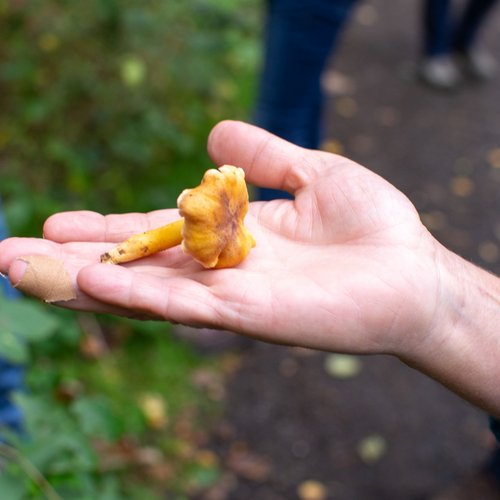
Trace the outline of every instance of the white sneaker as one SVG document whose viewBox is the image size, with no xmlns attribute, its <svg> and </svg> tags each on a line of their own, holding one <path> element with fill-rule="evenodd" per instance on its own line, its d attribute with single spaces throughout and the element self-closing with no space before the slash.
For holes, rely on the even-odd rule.
<svg viewBox="0 0 500 500">
<path fill-rule="evenodd" d="M 447 55 L 430 57 L 423 60 L 420 66 L 420 76 L 422 80 L 433 87 L 444 90 L 450 90 L 456 87 L 461 82 L 461 75 L 459 70 L 453 59 Z"/>
<path fill-rule="evenodd" d="M 497 64 L 493 56 L 489 53 L 482 50 L 477 49 L 475 50 L 471 50 L 464 54 L 461 54 L 457 56 L 464 70 L 472 76 L 482 80 L 487 80 L 492 78 L 495 74 L 497 70 Z"/>
</svg>

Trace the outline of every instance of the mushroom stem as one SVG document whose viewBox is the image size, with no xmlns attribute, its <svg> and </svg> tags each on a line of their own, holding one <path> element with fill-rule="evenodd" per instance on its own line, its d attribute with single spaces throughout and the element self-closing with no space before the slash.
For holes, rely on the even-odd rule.
<svg viewBox="0 0 500 500">
<path fill-rule="evenodd" d="M 182 231 L 184 224 L 184 219 L 180 219 L 166 225 L 138 234 L 134 235 L 101 256 L 101 263 L 117 264 L 128 262 L 142 258 L 173 247 L 181 244 L 183 238 Z"/>
</svg>

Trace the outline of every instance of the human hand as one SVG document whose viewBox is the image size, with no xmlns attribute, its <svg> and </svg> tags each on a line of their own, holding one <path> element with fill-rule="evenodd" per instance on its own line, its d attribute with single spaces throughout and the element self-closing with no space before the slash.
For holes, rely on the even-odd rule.
<svg viewBox="0 0 500 500">
<path fill-rule="evenodd" d="M 500 280 L 445 249 L 424 229 L 412 204 L 402 193 L 372 172 L 344 158 L 296 147 L 258 128 L 238 122 L 224 122 L 215 127 L 209 139 L 209 152 L 216 164 L 233 164 L 244 168 L 248 181 L 260 186 L 290 191 L 296 199 L 252 203 L 246 222 L 258 245 L 238 268 L 206 270 L 177 248 L 122 266 L 99 264 L 99 255 L 132 234 L 168 223 L 178 216 L 176 209 L 140 214 L 102 216 L 92 212 L 61 213 L 50 217 L 43 228 L 46 239 L 12 238 L 0 243 L 0 272 L 8 273 L 12 283 L 19 283 L 27 267 L 20 256 L 47 255 L 60 260 L 73 283 L 77 298 L 60 304 L 68 308 L 160 319 L 192 325 L 227 329 L 267 341 L 340 352 L 393 354 L 500 419 L 500 371 L 499 364 Z"/>
<path fill-rule="evenodd" d="M 99 255 L 132 234 L 163 224 L 178 217 L 176 209 L 144 214 L 102 216 L 91 211 L 55 214 L 44 224 L 44 240 L 12 238 L 0 243 L 0 272 L 7 273 L 14 284 L 19 281 L 27 265 L 17 257 L 35 254 L 49 255 L 62 260 L 78 291 L 77 299 L 61 304 L 65 307 L 134 316 L 158 318 L 191 325 L 224 328 L 269 341 L 346 352 L 384 352 L 401 353 L 412 349 L 422 336 L 432 328 L 439 299 L 439 278 L 436 262 L 439 246 L 422 225 L 413 206 L 403 194 L 372 172 L 342 157 L 296 147 L 256 127 L 236 122 L 223 122 L 216 127 L 209 138 L 209 153 L 216 164 L 233 164 L 244 168 L 249 183 L 289 191 L 296 199 L 252 203 L 246 222 L 258 245 L 238 268 L 205 271 L 177 248 L 124 266 L 98 264 Z"/>
</svg>

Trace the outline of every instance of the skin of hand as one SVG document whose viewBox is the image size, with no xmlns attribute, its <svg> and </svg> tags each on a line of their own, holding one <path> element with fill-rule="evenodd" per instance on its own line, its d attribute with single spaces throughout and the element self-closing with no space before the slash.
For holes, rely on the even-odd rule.
<svg viewBox="0 0 500 500">
<path fill-rule="evenodd" d="M 300 148 L 246 123 L 226 121 L 217 125 L 209 136 L 208 152 L 216 165 L 231 164 L 244 168 L 248 183 L 291 192 L 295 199 L 252 203 L 245 223 L 258 243 L 244 262 L 234 269 L 206 270 L 176 248 L 121 267 L 98 263 L 99 255 L 131 235 L 177 219 L 177 210 L 164 210 L 147 214 L 103 215 L 92 212 L 57 213 L 44 223 L 44 239 L 12 238 L 0 243 L 0 271 L 17 284 L 27 265 L 17 258 L 40 253 L 61 259 L 77 288 L 77 299 L 60 305 L 70 308 L 164 320 L 196 326 L 222 328 L 270 342 L 304 346 L 335 352 L 392 354 L 438 380 L 481 407 L 500 415 L 500 391 L 491 379 L 499 370 L 500 337 L 492 332 L 498 322 L 500 289 L 497 278 L 467 263 L 438 243 L 423 226 L 413 205 L 400 191 L 371 171 L 341 156 Z M 484 314 L 477 311 L 480 303 Z"/>
</svg>

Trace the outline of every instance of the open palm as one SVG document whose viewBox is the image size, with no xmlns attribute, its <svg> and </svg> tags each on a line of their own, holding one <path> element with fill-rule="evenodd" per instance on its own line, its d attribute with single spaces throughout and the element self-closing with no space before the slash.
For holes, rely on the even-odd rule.
<svg viewBox="0 0 500 500">
<path fill-rule="evenodd" d="M 158 211 L 154 213 L 104 216 L 91 212 L 62 213 L 49 218 L 44 228 L 45 240 L 13 238 L 0 244 L 0 271 L 8 272 L 12 281 L 18 282 L 25 265 L 14 259 L 22 255 L 45 254 L 61 259 L 78 289 L 78 299 L 62 304 L 67 307 L 161 319 L 192 325 L 224 328 L 270 341 L 348 352 L 399 352 L 408 349 L 414 336 L 431 327 L 438 290 L 438 279 L 434 260 L 438 245 L 421 224 L 414 208 L 407 198 L 387 182 L 368 170 L 341 157 L 296 147 L 255 127 L 237 122 L 223 122 L 214 129 L 209 140 L 209 151 L 216 164 L 232 164 L 244 168 L 249 183 L 290 191 L 296 199 L 252 203 L 245 223 L 256 239 L 257 246 L 240 266 L 230 269 L 204 270 L 178 248 L 123 266 L 97 264 L 99 255 L 130 235 L 165 223 L 177 217 L 177 210 Z"/>
</svg>

